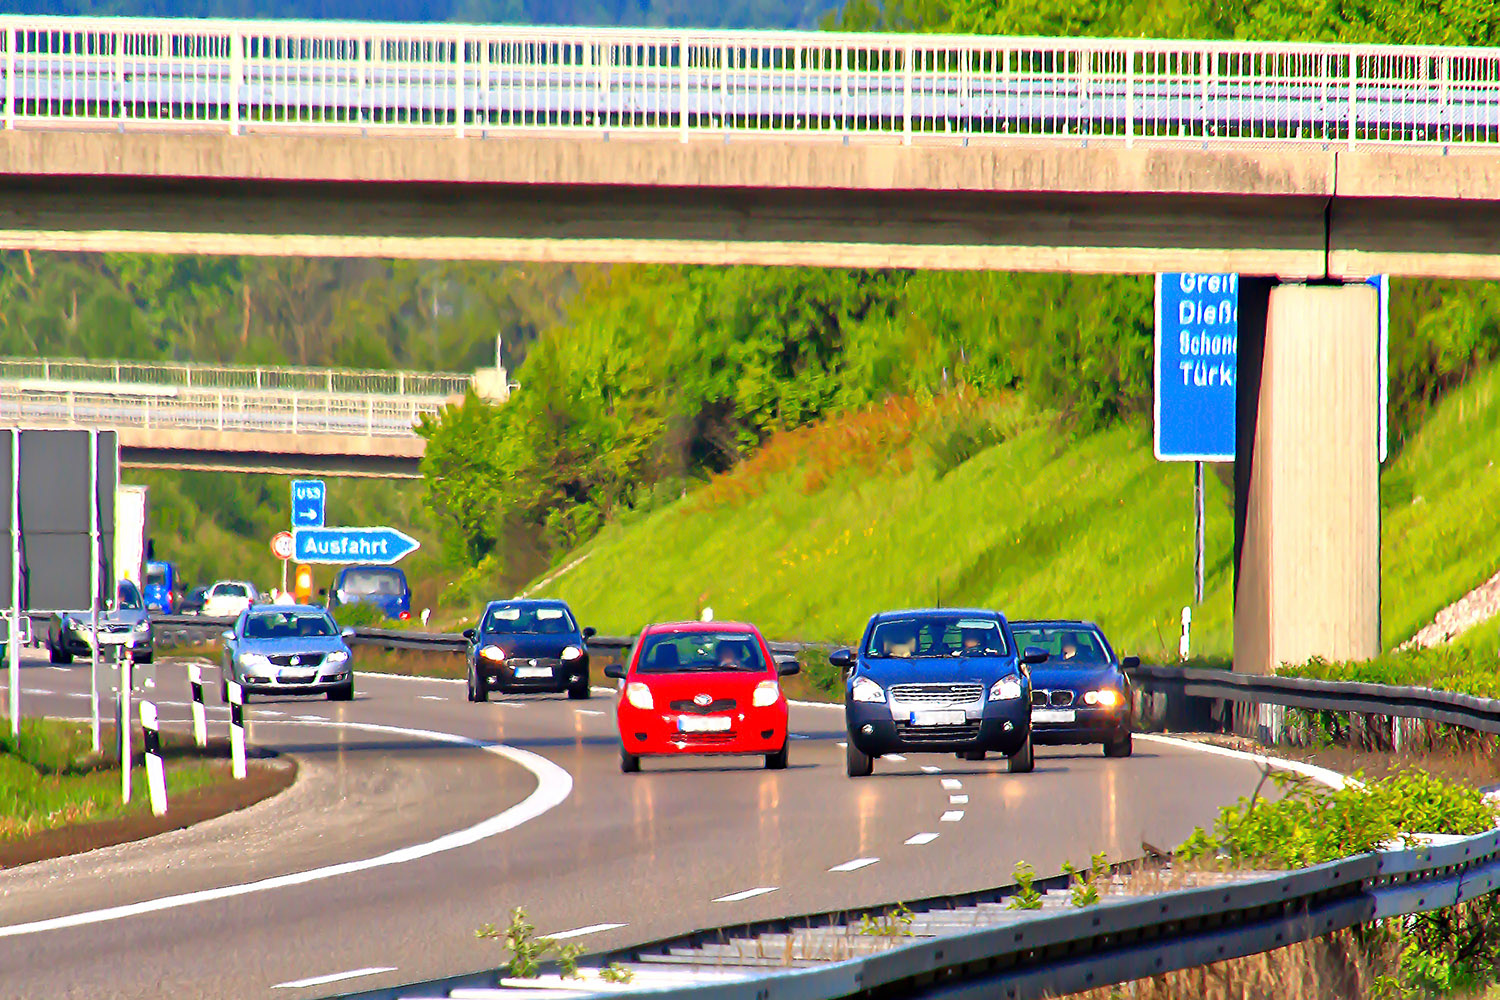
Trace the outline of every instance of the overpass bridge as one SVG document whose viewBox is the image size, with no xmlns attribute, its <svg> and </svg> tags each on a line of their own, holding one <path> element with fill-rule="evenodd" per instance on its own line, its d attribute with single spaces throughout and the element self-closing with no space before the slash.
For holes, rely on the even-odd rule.
<svg viewBox="0 0 1500 1000">
<path fill-rule="evenodd" d="M 1364 658 L 1379 652 L 1378 346 L 1374 290 L 1346 282 L 1374 275 L 1500 278 L 1500 49 L 1181 41 L 56 18 L 0 16 L 0 246 L 36 249 L 1125 272 L 1239 271 L 1235 669 L 1263 672 L 1287 661 Z"/>
<path fill-rule="evenodd" d="M 123 466 L 221 471 L 416 477 L 426 442 L 413 431 L 420 419 L 461 396 L 475 385 L 475 376 L 459 374 L 42 359 L 0 358 L 0 422 L 13 425 L 112 428 L 119 432 Z"/>
</svg>

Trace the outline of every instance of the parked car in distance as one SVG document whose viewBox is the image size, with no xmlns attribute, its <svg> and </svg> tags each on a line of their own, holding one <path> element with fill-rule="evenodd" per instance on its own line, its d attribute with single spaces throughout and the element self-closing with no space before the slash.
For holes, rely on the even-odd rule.
<svg viewBox="0 0 1500 1000">
<path fill-rule="evenodd" d="M 642 757 L 688 755 L 762 755 L 767 769 L 784 769 L 788 763 L 788 708 L 778 677 L 797 673 L 800 668 L 795 660 L 778 664 L 757 628 L 749 624 L 711 621 L 653 624 L 642 631 L 627 662 L 607 665 L 604 675 L 622 681 L 616 712 L 621 742 L 621 770 L 628 773 L 640 771 Z"/>
<path fill-rule="evenodd" d="M 179 571 L 173 562 L 148 561 L 145 568 L 143 594 L 147 611 L 163 614 L 176 614 L 180 600 L 183 581 Z"/>
<path fill-rule="evenodd" d="M 410 618 L 411 593 L 404 571 L 391 566 L 373 565 L 346 566 L 341 569 L 328 593 L 328 608 L 331 612 L 344 605 L 365 604 L 378 608 L 387 618 L 405 620 Z"/>
<path fill-rule="evenodd" d="M 239 580 L 222 580 L 211 585 L 205 594 L 201 614 L 207 617 L 235 617 L 253 605 L 260 603 L 260 596 L 255 586 L 247 581 Z"/>
<path fill-rule="evenodd" d="M 1119 659 L 1096 623 L 1079 620 L 1020 620 L 1010 623 L 1017 642 L 1025 649 L 1039 649 L 1049 654 L 1045 662 L 1032 666 L 1031 717 L 1033 741 L 1043 745 L 1102 744 L 1105 757 L 1126 757 L 1132 754 L 1133 705 L 1132 686 L 1126 671 L 1140 665 L 1137 656 Z"/>
<path fill-rule="evenodd" d="M 242 612 L 232 629 L 224 631 L 221 674 L 221 697 L 228 702 L 228 681 L 238 682 L 247 693 L 298 694 L 326 694 L 329 700 L 347 701 L 353 698 L 352 652 L 346 640 L 352 636 L 352 630 L 341 630 L 324 608 L 304 605 L 259 605 Z"/>
<path fill-rule="evenodd" d="M 100 611 L 98 640 L 101 656 L 113 656 L 118 647 L 127 647 L 132 651 L 134 662 L 151 663 L 154 659 L 154 630 L 139 589 L 131 581 L 123 580 L 117 584 L 115 600 L 109 607 Z M 47 641 L 50 662 L 54 664 L 70 664 L 75 657 L 90 658 L 94 640 L 92 614 L 85 612 L 63 612 L 55 616 L 49 626 Z"/>
<path fill-rule="evenodd" d="M 1031 737 L 1029 664 L 1045 659 L 1044 654 L 1019 654 L 1005 616 L 991 610 L 929 609 L 881 612 L 868 621 L 858 650 L 841 649 L 829 654 L 830 663 L 846 671 L 847 772 L 852 778 L 871 774 L 874 760 L 888 753 L 949 752 L 968 760 L 982 760 L 989 751 L 999 752 L 1009 758 L 1009 769 L 1016 773 L 1033 771 L 1034 759 Z"/>
<path fill-rule="evenodd" d="M 196 586 L 184 593 L 177 603 L 176 613 L 183 615 L 196 615 L 201 614 L 209 587 L 205 586 Z"/>
<path fill-rule="evenodd" d="M 569 606 L 561 600 L 516 600 L 494 601 L 487 605 L 478 626 L 462 632 L 468 643 L 468 700 L 486 702 L 490 692 L 566 692 L 571 699 L 590 698 L 589 656 L 586 641 L 595 634 L 594 628 L 580 628 Z"/>
</svg>

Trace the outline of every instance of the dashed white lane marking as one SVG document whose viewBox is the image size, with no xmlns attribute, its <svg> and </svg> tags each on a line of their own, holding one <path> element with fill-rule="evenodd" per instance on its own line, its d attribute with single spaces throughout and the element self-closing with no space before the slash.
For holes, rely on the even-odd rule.
<svg viewBox="0 0 1500 1000">
<path fill-rule="evenodd" d="M 545 935 L 546 938 L 553 940 L 563 940 L 575 938 L 620 928 L 627 925 L 623 923 L 601 923 Z"/>
<path fill-rule="evenodd" d="M 923 773 L 932 774 L 941 773 L 942 769 L 938 767 L 930 765 L 923 765 L 920 769 Z"/>
<path fill-rule="evenodd" d="M 447 701 L 448 699 L 441 696 L 431 695 L 423 695 L 419 696 L 419 700 Z"/>
<path fill-rule="evenodd" d="M 156 898 L 24 923 L 0 926 L 0 939 L 112 921 L 199 903 L 215 901 L 405 863 L 473 844 L 515 828 L 552 810 L 572 793 L 573 777 L 565 770 L 539 754 L 502 744 L 480 741 L 450 733 L 375 724 L 322 720 L 312 724 L 384 734 L 402 735 L 444 743 L 478 748 L 505 758 L 533 773 L 538 785 L 524 800 L 471 826 L 428 841 L 362 859 L 258 880 Z M 266 724 L 306 725 L 310 723 L 289 721 Z"/>
<path fill-rule="evenodd" d="M 941 784 L 944 789 L 950 791 L 956 791 L 962 788 L 962 782 L 956 779 L 947 778 L 949 779 L 942 779 Z"/>
<path fill-rule="evenodd" d="M 895 762 L 904 762 L 908 759 L 900 754 L 892 753 L 890 754 L 886 754 L 883 759 Z"/>
<path fill-rule="evenodd" d="M 945 822 L 956 822 L 961 820 L 964 816 L 964 811 L 960 810 L 950 810 L 945 812 L 940 816 L 940 821 Z"/>
<path fill-rule="evenodd" d="M 881 859 L 872 857 L 864 857 L 851 860 L 832 867 L 827 871 L 832 872 L 848 872 L 857 870 L 876 863 Z"/>
<path fill-rule="evenodd" d="M 969 797 L 967 794 L 949 795 L 949 803 L 953 805 L 966 805 L 969 801 Z"/>
<path fill-rule="evenodd" d="M 51 695 L 55 693 L 47 689 L 28 688 L 23 690 L 23 693 L 35 695 Z"/>
<path fill-rule="evenodd" d="M 70 672 L 70 668 L 59 666 L 52 666 L 48 668 L 56 671 L 66 672 L 64 673 Z"/>
<path fill-rule="evenodd" d="M 510 708 L 523 708 L 528 707 L 523 703 L 501 701 L 493 703 L 500 706 Z"/>
<path fill-rule="evenodd" d="M 604 713 L 600 711 L 592 710 L 576 709 L 575 711 L 577 715 L 592 716 L 602 716 Z"/>
<path fill-rule="evenodd" d="M 316 722 L 328 721 L 325 717 L 313 715 L 301 715 L 293 717 L 299 721 Z"/>
<path fill-rule="evenodd" d="M 712 902 L 721 903 L 735 902 L 776 891 L 778 887 L 757 887 L 729 894 L 713 899 Z"/>
<path fill-rule="evenodd" d="M 277 989 L 296 989 L 324 985 L 336 982 L 390 972 L 396 971 L 396 967 L 370 967 L 275 984 L 272 988 Z"/>
<path fill-rule="evenodd" d="M 928 844 L 939 838 L 939 833 L 924 832 L 913 836 L 905 841 L 905 845 L 920 846 Z"/>
<path fill-rule="evenodd" d="M 847 748 L 848 745 L 847 742 L 839 741 L 836 745 L 841 748 Z"/>
<path fill-rule="evenodd" d="M 279 711 L 263 709 L 258 709 L 254 714 L 261 717 L 284 717 L 286 713 L 283 713 Z"/>
</svg>

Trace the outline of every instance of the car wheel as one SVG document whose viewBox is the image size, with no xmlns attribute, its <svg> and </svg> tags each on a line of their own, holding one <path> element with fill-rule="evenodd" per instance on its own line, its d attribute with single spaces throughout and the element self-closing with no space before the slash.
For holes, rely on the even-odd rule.
<svg viewBox="0 0 1500 1000">
<path fill-rule="evenodd" d="M 138 657 L 133 661 L 140 664 L 152 664 L 154 661 L 154 651 Z"/>
<path fill-rule="evenodd" d="M 1105 757 L 1116 758 L 1122 758 L 1132 756 L 1133 746 L 1132 734 L 1127 731 L 1122 737 L 1116 740 L 1106 741 L 1103 748 Z"/>
<path fill-rule="evenodd" d="M 867 776 L 873 773 L 874 758 L 870 755 L 864 753 L 857 748 L 851 738 L 846 747 L 846 768 L 848 776 L 853 777 Z"/>
<path fill-rule="evenodd" d="M 641 769 L 641 758 L 637 755 L 632 754 L 626 750 L 622 745 L 620 752 L 620 768 L 623 773 L 638 773 Z"/>
<path fill-rule="evenodd" d="M 765 755 L 765 765 L 766 769 L 775 770 L 782 770 L 787 768 L 789 759 L 789 739 L 778 752 Z"/>
<path fill-rule="evenodd" d="M 1025 742 L 1021 748 L 1009 758 L 1008 766 L 1010 773 L 1028 773 L 1034 770 L 1034 755 L 1033 746 L 1030 734 L 1028 734 Z"/>
<path fill-rule="evenodd" d="M 488 702 L 489 698 L 489 690 L 487 685 L 477 671 L 472 674 L 471 687 L 471 700 L 475 702 Z"/>
<path fill-rule="evenodd" d="M 585 700 L 590 698 L 591 694 L 591 689 L 588 677 L 585 676 L 567 688 L 567 693 L 570 700 Z"/>
<path fill-rule="evenodd" d="M 354 696 L 354 686 L 352 680 L 345 685 L 335 688 L 329 690 L 327 694 L 328 700 L 333 701 L 352 701 Z"/>
<path fill-rule="evenodd" d="M 987 755 L 985 750 L 973 750 L 971 751 L 963 751 L 958 754 L 959 758 L 966 761 L 984 761 Z"/>
<path fill-rule="evenodd" d="M 49 642 L 48 646 L 50 663 L 66 665 L 73 663 L 73 658 L 72 654 L 53 645 Z"/>
</svg>

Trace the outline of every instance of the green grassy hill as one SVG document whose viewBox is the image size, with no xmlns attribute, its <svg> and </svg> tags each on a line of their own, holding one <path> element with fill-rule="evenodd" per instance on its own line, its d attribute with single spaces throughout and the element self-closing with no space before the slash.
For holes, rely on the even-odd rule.
<svg viewBox="0 0 1500 1000">
<path fill-rule="evenodd" d="M 1009 402 L 987 417 L 993 442 L 956 461 L 949 426 L 912 408 L 876 410 L 778 437 L 754 460 L 664 508 L 609 529 L 557 565 L 583 560 L 535 592 L 566 597 L 586 621 L 607 633 L 630 633 L 647 621 L 696 616 L 705 604 L 721 619 L 750 618 L 776 637 L 831 640 L 854 637 L 869 614 L 882 608 L 940 603 L 997 607 L 1012 616 L 1073 615 L 1097 619 L 1123 648 L 1153 656 L 1175 650 L 1180 610 L 1192 597 L 1191 466 L 1155 462 L 1147 425 L 1136 423 L 1072 440 L 1047 420 L 1025 420 Z M 1500 559 L 1500 365 L 1451 393 L 1383 472 L 1383 638 L 1389 648 L 1412 634 L 1445 605 L 1486 579 Z M 1231 651 L 1232 517 L 1228 493 L 1216 476 L 1208 476 L 1206 596 L 1195 615 L 1194 653 L 1226 657 Z"/>
</svg>

